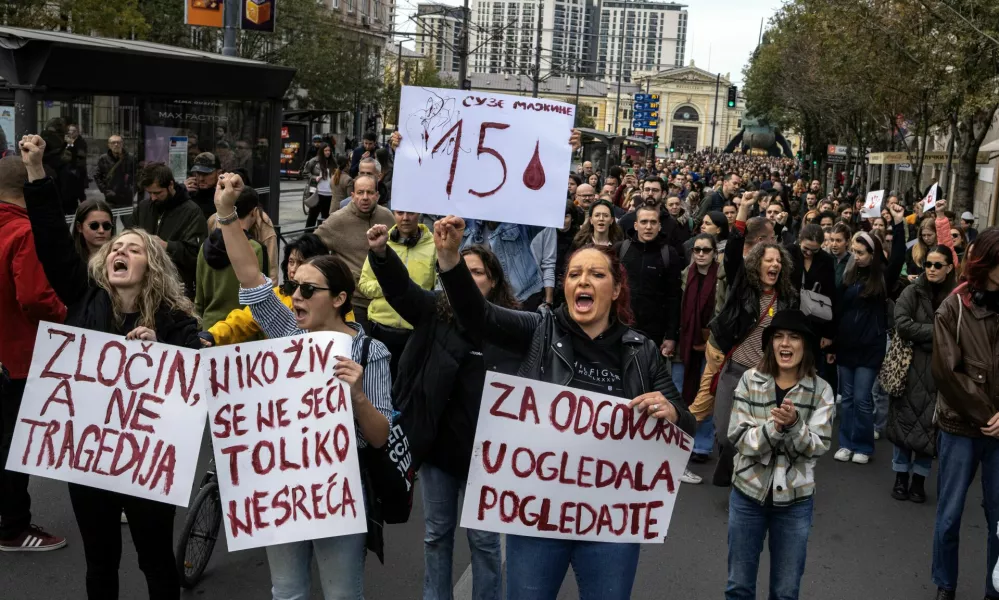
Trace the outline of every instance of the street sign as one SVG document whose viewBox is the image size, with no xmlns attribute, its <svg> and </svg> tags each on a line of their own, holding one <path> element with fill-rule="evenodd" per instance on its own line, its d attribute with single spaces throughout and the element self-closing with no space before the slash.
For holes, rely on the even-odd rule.
<svg viewBox="0 0 999 600">
<path fill-rule="evenodd" d="M 634 95 L 634 102 L 659 102 L 660 98 L 660 94 L 650 94 L 640 93 Z"/>
<path fill-rule="evenodd" d="M 635 102 L 633 106 L 634 110 L 638 111 L 659 110 L 659 102 Z"/>
<path fill-rule="evenodd" d="M 641 120 L 635 119 L 633 123 L 632 127 L 636 129 L 645 129 L 654 128 L 658 127 L 658 119 L 651 119 Z"/>
<path fill-rule="evenodd" d="M 634 120 L 657 120 L 659 117 L 659 111 L 641 111 L 635 110 L 633 117 Z"/>
</svg>

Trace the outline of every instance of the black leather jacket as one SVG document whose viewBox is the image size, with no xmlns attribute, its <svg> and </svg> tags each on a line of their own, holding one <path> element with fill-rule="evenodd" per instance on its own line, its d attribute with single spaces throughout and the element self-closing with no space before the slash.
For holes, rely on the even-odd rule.
<svg viewBox="0 0 999 600">
<path fill-rule="evenodd" d="M 468 334 L 478 340 L 485 340 L 524 356 L 518 375 L 524 377 L 560 385 L 569 385 L 572 379 L 574 359 L 571 333 L 563 328 L 556 320 L 554 313 L 546 309 L 539 313 L 522 312 L 500 308 L 484 300 L 462 259 L 454 269 L 440 273 L 440 279 L 448 296 L 454 314 Z M 620 347 L 622 380 L 627 398 L 634 398 L 648 392 L 659 391 L 673 404 L 678 416 L 676 425 L 689 434 L 695 435 L 696 421 L 684 403 L 672 380 L 669 370 L 661 359 L 658 347 L 644 335 L 628 329 L 622 336 Z"/>
</svg>

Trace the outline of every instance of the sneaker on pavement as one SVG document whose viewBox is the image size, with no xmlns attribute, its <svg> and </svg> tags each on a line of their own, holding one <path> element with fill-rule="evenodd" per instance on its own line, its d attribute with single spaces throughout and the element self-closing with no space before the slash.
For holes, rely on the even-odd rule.
<svg viewBox="0 0 999 600">
<path fill-rule="evenodd" d="M 685 470 L 681 477 L 681 482 L 689 484 L 698 484 L 702 483 L 702 478 L 692 472 L 688 469 Z"/>
<path fill-rule="evenodd" d="M 876 440 L 880 440 L 882 434 L 878 431 L 875 431 L 874 434 L 874 439 Z"/>
<path fill-rule="evenodd" d="M 852 456 L 852 452 L 845 448 L 840 448 L 834 455 L 834 459 L 841 462 L 849 462 Z"/>
<path fill-rule="evenodd" d="M 128 524 L 128 521 L 126 515 L 123 510 L 121 514 L 120 519 L 120 523 L 123 524 Z"/>
<path fill-rule="evenodd" d="M 7 552 L 39 552 L 55 550 L 66 546 L 66 542 L 65 538 L 52 535 L 46 532 L 36 525 L 32 525 L 16 538 L 10 539 L 0 540 L 0 551 Z"/>
<path fill-rule="evenodd" d="M 851 459 L 853 463 L 860 464 L 867 464 L 871 458 L 868 455 L 860 453 L 854 453 Z"/>
</svg>

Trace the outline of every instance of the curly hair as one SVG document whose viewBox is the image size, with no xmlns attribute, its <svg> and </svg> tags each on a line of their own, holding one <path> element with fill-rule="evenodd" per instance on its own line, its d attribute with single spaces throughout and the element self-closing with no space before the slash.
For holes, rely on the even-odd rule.
<svg viewBox="0 0 999 600">
<path fill-rule="evenodd" d="M 162 246 L 154 240 L 150 234 L 142 229 L 125 229 L 91 256 L 88 266 L 91 279 L 109 294 L 112 301 L 113 316 L 116 326 L 120 328 L 124 325 L 125 314 L 122 309 L 120 298 L 115 287 L 111 285 L 108 275 L 107 259 L 117 241 L 125 235 L 135 235 L 142 239 L 146 251 L 147 265 L 141 284 L 141 291 L 137 299 L 139 317 L 136 325 L 156 329 L 156 313 L 162 309 L 181 312 L 189 316 L 197 317 L 193 303 L 184 293 L 184 286 L 176 267 Z"/>
<path fill-rule="evenodd" d="M 781 270 L 774 288 L 780 298 L 791 298 L 796 292 L 795 286 L 791 279 L 791 273 L 793 265 L 792 259 L 788 251 L 780 244 L 768 242 L 756 244 L 745 258 L 744 263 L 747 284 L 758 292 L 763 292 L 763 286 L 760 271 L 766 251 L 772 249 L 779 252 L 781 263 Z"/>
</svg>

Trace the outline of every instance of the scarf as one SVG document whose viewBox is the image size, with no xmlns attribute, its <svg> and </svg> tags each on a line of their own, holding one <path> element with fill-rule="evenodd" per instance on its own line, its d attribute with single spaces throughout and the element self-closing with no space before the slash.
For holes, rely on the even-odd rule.
<svg viewBox="0 0 999 600">
<path fill-rule="evenodd" d="M 692 358 L 695 352 L 692 347 L 701 340 L 701 332 L 711 320 L 714 310 L 718 268 L 718 261 L 712 261 L 706 274 L 702 276 L 693 261 L 688 270 L 685 293 L 682 301 L 678 357 L 685 366 L 682 388 L 684 401 L 690 406 L 696 396 L 701 375 Z"/>
</svg>

